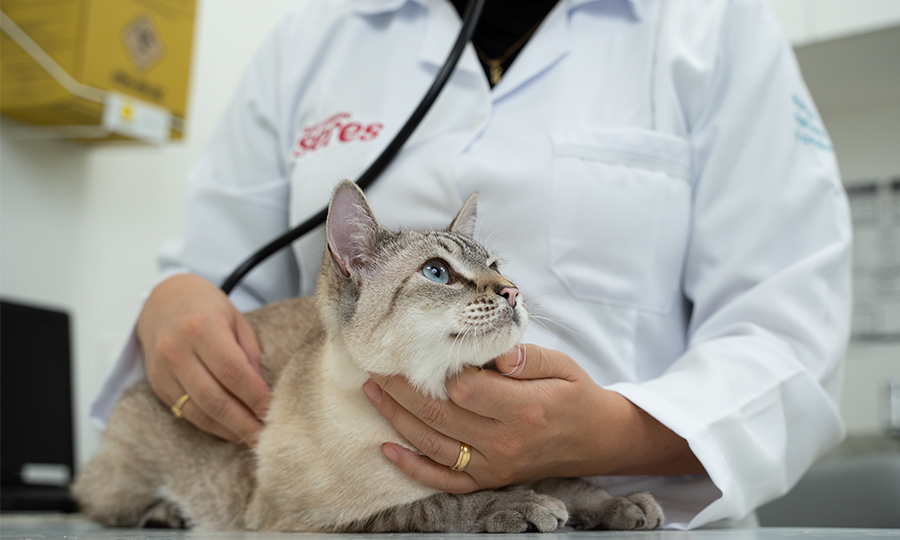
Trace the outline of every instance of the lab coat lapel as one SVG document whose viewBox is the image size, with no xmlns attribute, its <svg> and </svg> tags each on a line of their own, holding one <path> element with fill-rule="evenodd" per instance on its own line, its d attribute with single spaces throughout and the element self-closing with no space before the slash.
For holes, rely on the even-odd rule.
<svg viewBox="0 0 900 540">
<path fill-rule="evenodd" d="M 567 1 L 560 1 L 551 11 L 531 38 L 495 87 L 493 91 L 493 100 L 497 101 L 551 67 L 567 54 L 571 47 L 568 25 L 568 12 L 570 8 Z"/>
<path fill-rule="evenodd" d="M 615 1 L 613 0 L 560 0 L 547 16 L 534 35 L 525 46 L 493 91 L 493 100 L 497 101 L 553 66 L 571 50 L 571 31 L 569 25 L 569 15 L 571 11 L 584 4 L 602 1 Z M 644 8 L 642 0 L 622 0 L 628 7 L 637 20 L 643 16 Z"/>
</svg>

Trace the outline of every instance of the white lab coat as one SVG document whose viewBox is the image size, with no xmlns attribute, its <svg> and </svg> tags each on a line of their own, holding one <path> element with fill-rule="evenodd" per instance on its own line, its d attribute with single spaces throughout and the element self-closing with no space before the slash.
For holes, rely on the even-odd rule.
<svg viewBox="0 0 900 540">
<path fill-rule="evenodd" d="M 470 45 L 434 109 L 369 194 L 375 213 L 388 228 L 446 227 L 468 194 L 479 191 L 479 239 L 505 259 L 504 274 L 518 285 L 535 316 L 525 340 L 565 352 L 581 364 L 597 383 L 620 393 L 687 440 L 709 475 L 701 477 L 599 479 L 619 491 L 648 487 L 662 500 L 670 528 L 696 527 L 725 518 L 740 519 L 761 504 L 788 491 L 817 456 L 844 436 L 837 405 L 849 325 L 851 234 L 848 209 L 832 149 L 799 72 L 791 50 L 765 0 L 560 0 L 493 91 Z M 190 177 L 189 214 L 184 238 L 163 248 L 163 273 L 194 271 L 217 283 L 258 246 L 322 208 L 338 180 L 357 177 L 389 142 L 431 83 L 461 26 L 458 15 L 446 0 L 349 0 L 309 2 L 291 13 L 262 47 L 211 143 Z M 251 274 L 232 297 L 242 310 L 297 294 L 312 295 L 324 244 L 321 228 Z M 104 419 L 123 388 L 143 375 L 137 339 L 133 338 L 95 405 L 94 417 Z"/>
</svg>

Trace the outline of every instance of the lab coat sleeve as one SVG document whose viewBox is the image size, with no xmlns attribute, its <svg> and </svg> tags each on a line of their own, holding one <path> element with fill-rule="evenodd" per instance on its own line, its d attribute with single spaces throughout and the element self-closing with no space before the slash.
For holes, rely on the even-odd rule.
<svg viewBox="0 0 900 540">
<path fill-rule="evenodd" d="M 175 274 L 189 272 L 199 275 L 216 284 L 221 284 L 236 266 L 261 246 L 284 232 L 289 226 L 287 173 L 283 156 L 285 143 L 289 136 L 285 131 L 281 78 L 283 71 L 281 64 L 291 21 L 290 16 L 269 37 L 253 61 L 206 149 L 190 173 L 186 224 L 183 236 L 165 243 L 159 257 L 161 275 L 156 284 Z M 241 311 L 248 311 L 270 302 L 296 295 L 298 288 L 298 269 L 291 253 L 285 251 L 274 256 L 249 274 L 229 297 Z M 123 390 L 145 376 L 141 348 L 134 330 L 91 408 L 91 419 L 102 427 Z"/>
<path fill-rule="evenodd" d="M 760 505 L 789 491 L 818 455 L 841 440 L 844 430 L 838 408 L 844 350 L 849 336 L 851 247 L 849 211 L 831 145 L 804 85 L 794 57 L 775 20 L 762 1 L 734 1 L 723 19 L 716 72 L 703 108 L 689 120 L 694 171 L 692 227 L 682 282 L 683 293 L 692 306 L 687 349 L 660 377 L 638 384 L 622 383 L 610 386 L 687 440 L 715 487 L 689 511 L 685 523 L 669 523 L 675 527 L 696 527 L 721 519 L 741 519 Z"/>
</svg>

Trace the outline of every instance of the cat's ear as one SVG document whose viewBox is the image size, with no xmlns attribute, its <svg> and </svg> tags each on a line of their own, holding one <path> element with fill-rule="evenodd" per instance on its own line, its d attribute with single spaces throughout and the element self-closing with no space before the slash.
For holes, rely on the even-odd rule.
<svg viewBox="0 0 900 540">
<path fill-rule="evenodd" d="M 472 193 L 448 229 L 451 232 L 460 234 L 474 240 L 477 218 L 477 193 Z"/>
<path fill-rule="evenodd" d="M 339 266 L 341 271 L 346 277 L 373 264 L 377 253 L 378 232 L 382 227 L 375 217 L 363 192 L 356 184 L 348 180 L 344 180 L 335 188 L 330 202 L 326 224 L 326 235 L 328 247 L 333 259 Z"/>
</svg>

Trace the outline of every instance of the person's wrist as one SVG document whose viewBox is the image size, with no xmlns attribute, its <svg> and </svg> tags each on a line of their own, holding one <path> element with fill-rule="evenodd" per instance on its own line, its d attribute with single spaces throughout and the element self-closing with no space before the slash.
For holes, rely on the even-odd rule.
<svg viewBox="0 0 900 540">
<path fill-rule="evenodd" d="M 593 384 L 586 409 L 588 419 L 579 435 L 580 443 L 572 446 L 581 450 L 571 454 L 574 459 L 561 465 L 561 476 L 600 476 L 604 475 L 681 474 L 703 473 L 704 469 L 690 449 L 687 442 L 642 409 L 620 394 Z"/>
<path fill-rule="evenodd" d="M 591 382 L 589 405 L 587 409 L 589 420 L 581 434 L 584 444 L 580 445 L 582 451 L 578 453 L 578 463 L 573 464 L 578 472 L 577 476 L 591 476 L 608 475 L 629 466 L 635 457 L 635 450 L 640 448 L 640 443 L 634 439 L 640 438 L 635 431 L 638 415 L 637 408 L 629 401 L 617 393 L 605 389 Z"/>
<path fill-rule="evenodd" d="M 658 420 L 623 396 L 615 392 L 605 390 L 615 404 L 613 418 L 618 423 L 615 433 L 622 435 L 615 448 L 613 466 L 607 474 L 626 475 L 663 475 L 696 474 L 706 472 L 691 450 L 687 442 Z"/>
</svg>

